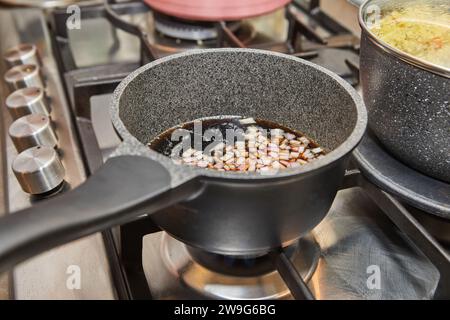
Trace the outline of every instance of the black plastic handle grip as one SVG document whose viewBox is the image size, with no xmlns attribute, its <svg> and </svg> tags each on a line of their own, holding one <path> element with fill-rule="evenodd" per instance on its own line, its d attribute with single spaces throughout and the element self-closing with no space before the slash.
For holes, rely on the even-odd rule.
<svg viewBox="0 0 450 320">
<path fill-rule="evenodd" d="M 83 184 L 72 191 L 63 194 L 30 208 L 8 215 L 0 220 L 0 273 L 20 262 L 51 248 L 94 233 L 132 220 L 143 214 L 150 214 L 183 200 L 200 190 L 200 183 L 194 179 L 174 189 L 171 188 L 171 175 L 159 162 L 144 157 L 132 156 L 121 156 L 109 160 L 91 177 Z"/>
</svg>

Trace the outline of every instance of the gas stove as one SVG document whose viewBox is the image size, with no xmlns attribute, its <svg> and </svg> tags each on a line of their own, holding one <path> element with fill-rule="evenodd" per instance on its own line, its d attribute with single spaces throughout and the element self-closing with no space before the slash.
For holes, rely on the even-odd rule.
<svg viewBox="0 0 450 320">
<path fill-rule="evenodd" d="M 397 191 L 402 186 L 401 167 L 389 175 L 397 184 L 386 184 L 381 177 L 387 174 L 379 163 L 396 160 L 374 159 L 373 154 L 378 145 L 370 135 L 356 152 L 345 182 L 325 220 L 308 235 L 277 252 L 243 257 L 217 255 L 199 250 L 181 242 L 162 231 L 147 217 L 57 248 L 17 266 L 12 273 L 12 297 L 20 299 L 46 298 L 83 299 L 400 299 L 450 298 L 450 259 L 448 253 L 448 242 L 436 240 L 426 228 L 425 211 L 448 212 L 447 185 L 417 177 L 404 195 Z M 0 51 L 25 43 L 35 45 L 40 56 L 41 75 L 37 76 L 47 97 L 33 107 L 49 110 L 58 142 L 57 153 L 65 172 L 58 181 L 65 181 L 45 191 L 44 195 L 32 196 L 23 191 L 24 182 L 16 179 L 10 167 L 18 153 L 7 135 L 13 119 L 7 111 L 6 96 L 13 90 L 3 82 L 0 95 L 4 104 L 0 126 L 2 135 L 4 196 L 2 204 L 5 212 L 13 212 L 74 188 L 99 168 L 120 143 L 109 119 L 108 107 L 113 90 L 124 77 L 143 64 L 171 54 L 195 48 L 236 47 L 265 49 L 293 55 L 321 65 L 335 72 L 355 87 L 359 86 L 359 38 L 323 11 L 319 1 L 297 1 L 263 16 L 235 21 L 192 21 L 153 11 L 141 1 L 77 1 L 80 28 L 66 23 L 74 13 L 63 0 L 51 9 L 0 7 Z M 74 265 L 82 271 L 81 286 L 74 289 L 66 284 Z M 438 187 L 441 192 L 431 193 L 415 202 L 424 183 L 431 190 Z M 2 75 L 10 67 L 4 64 L 0 68 Z M 22 95 L 20 99 L 30 101 L 35 98 Z"/>
</svg>

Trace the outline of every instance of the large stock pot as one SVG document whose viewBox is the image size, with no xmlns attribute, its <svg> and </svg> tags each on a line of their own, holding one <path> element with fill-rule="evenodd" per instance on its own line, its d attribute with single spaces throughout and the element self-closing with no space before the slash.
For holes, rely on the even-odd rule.
<svg viewBox="0 0 450 320">
<path fill-rule="evenodd" d="M 439 23 L 448 23 L 450 33 L 450 2 L 446 0 L 368 0 L 361 5 L 359 18 L 362 30 L 360 71 L 364 100 L 369 112 L 369 127 L 390 153 L 403 162 L 413 168 L 435 178 L 450 182 L 450 71 L 448 64 L 444 65 L 433 63 L 400 50 L 381 39 L 373 31 L 373 26 L 394 10 L 399 11 L 417 5 L 429 6 L 442 16 L 442 12 L 447 13 L 448 20 Z M 422 13 L 418 11 L 417 21 L 428 23 L 438 23 L 435 21 L 427 21 L 431 15 L 421 17 Z"/>
</svg>

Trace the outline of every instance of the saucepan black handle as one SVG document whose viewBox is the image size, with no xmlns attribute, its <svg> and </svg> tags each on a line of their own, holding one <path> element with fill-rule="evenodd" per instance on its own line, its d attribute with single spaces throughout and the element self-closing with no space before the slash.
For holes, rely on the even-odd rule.
<svg viewBox="0 0 450 320">
<path fill-rule="evenodd" d="M 71 191 L 67 192 L 27 209 L 8 215 L 0 220 L 0 273 L 24 260 L 54 247 L 91 234 L 132 220 L 141 215 L 152 213 L 188 198 L 200 190 L 200 183 L 194 179 L 175 188 L 171 188 L 171 177 L 169 172 L 158 162 L 145 157 L 133 156 L 120 156 L 109 160 L 91 177 L 83 184 Z"/>
</svg>

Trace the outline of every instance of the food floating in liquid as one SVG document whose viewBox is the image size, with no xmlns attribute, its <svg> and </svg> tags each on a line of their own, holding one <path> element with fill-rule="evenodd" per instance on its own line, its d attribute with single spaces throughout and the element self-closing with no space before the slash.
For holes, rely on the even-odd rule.
<svg viewBox="0 0 450 320">
<path fill-rule="evenodd" d="M 214 118 L 190 122 L 169 130 L 148 143 L 150 148 L 172 158 L 176 163 L 213 170 L 222 171 L 249 172 L 266 172 L 289 168 L 297 168 L 324 157 L 326 153 L 324 149 L 308 137 L 298 132 L 278 125 L 269 121 L 235 117 L 218 119 Z M 184 137 L 180 143 L 180 136 Z"/>
</svg>

